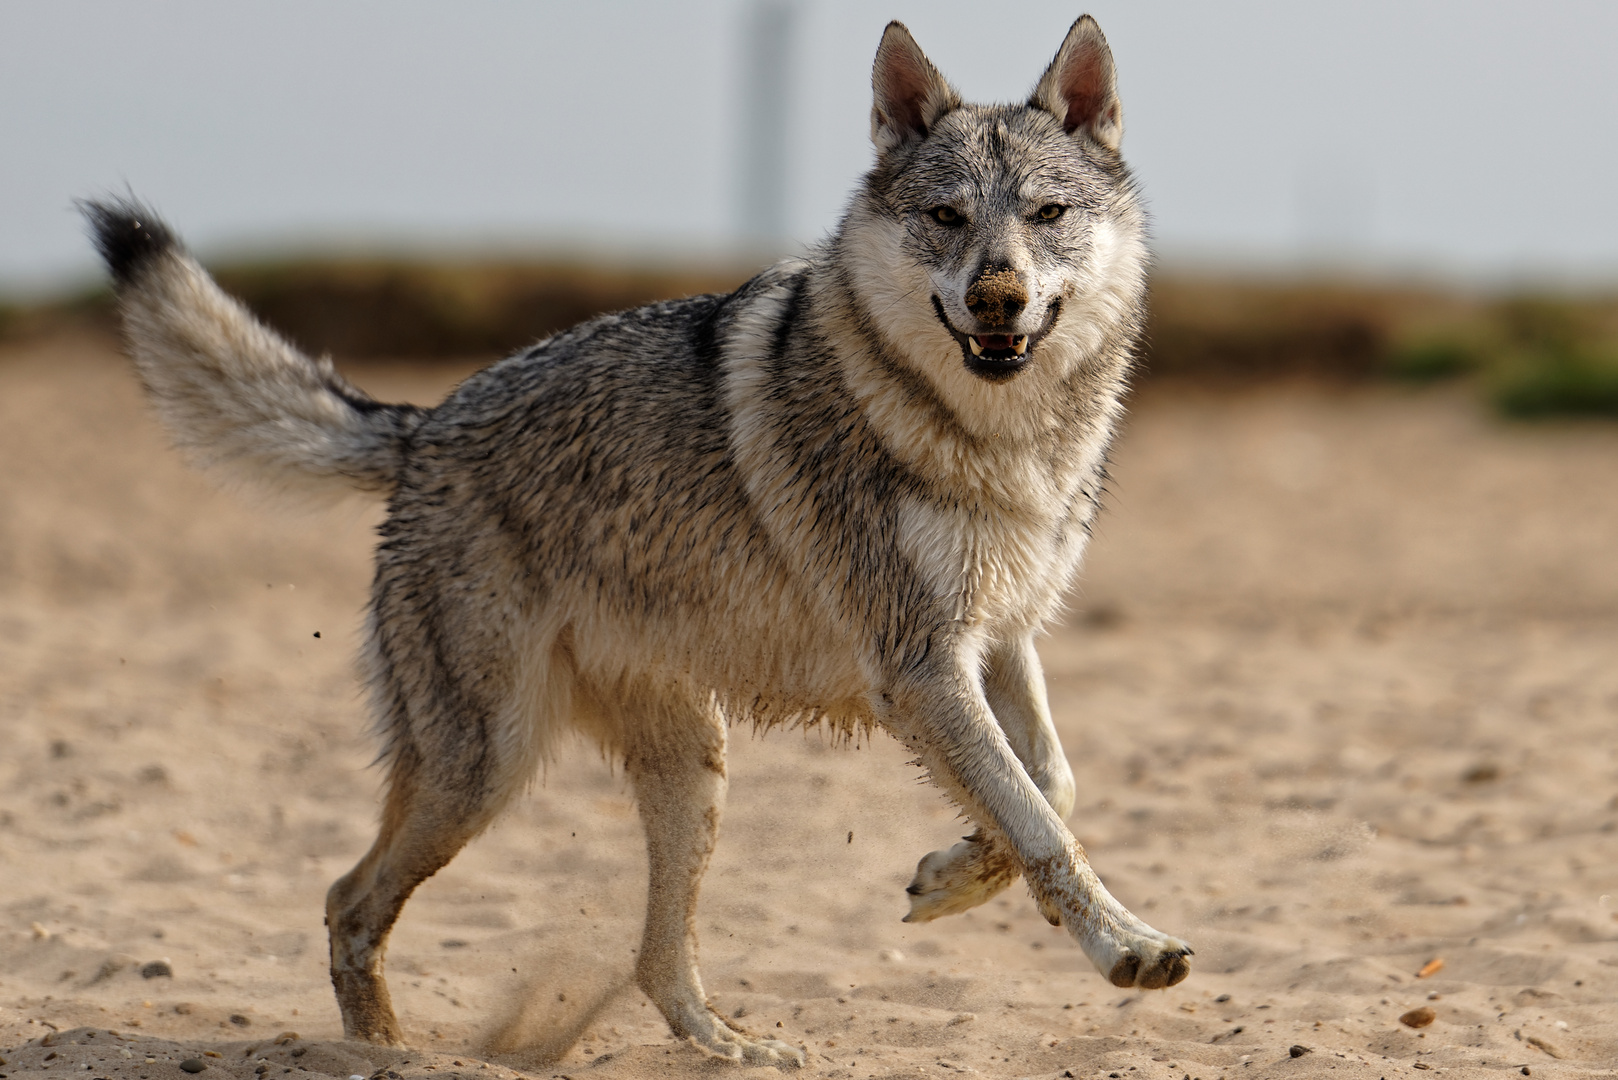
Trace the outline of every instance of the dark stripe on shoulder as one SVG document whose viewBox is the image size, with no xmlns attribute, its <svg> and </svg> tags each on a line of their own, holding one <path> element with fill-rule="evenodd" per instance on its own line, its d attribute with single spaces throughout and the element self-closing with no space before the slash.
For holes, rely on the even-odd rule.
<svg viewBox="0 0 1618 1080">
<path fill-rule="evenodd" d="M 697 366 L 704 371 L 718 368 L 721 352 L 719 342 L 719 322 L 735 294 L 715 298 L 694 328 L 692 350 Z"/>
<path fill-rule="evenodd" d="M 770 359 L 773 363 L 779 362 L 785 355 L 789 345 L 791 336 L 800 320 L 805 298 L 806 285 L 808 277 L 807 272 L 799 272 L 796 276 L 772 337 L 772 343 Z"/>
<path fill-rule="evenodd" d="M 896 346 L 890 343 L 863 306 L 856 299 L 857 289 L 844 266 L 838 266 L 835 271 L 837 284 L 844 295 L 848 313 L 854 319 L 862 336 L 869 346 L 871 362 L 881 371 L 882 375 L 901 389 L 910 405 L 926 409 L 935 424 L 946 430 L 955 438 L 975 447 L 981 445 L 981 440 L 961 422 L 932 384 L 921 374 L 897 359 L 894 353 Z"/>
</svg>

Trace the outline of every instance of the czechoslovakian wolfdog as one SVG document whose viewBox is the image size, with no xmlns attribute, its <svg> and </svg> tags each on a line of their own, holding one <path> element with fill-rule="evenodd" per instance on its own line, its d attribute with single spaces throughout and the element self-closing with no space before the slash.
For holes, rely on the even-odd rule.
<svg viewBox="0 0 1618 1080">
<path fill-rule="evenodd" d="M 835 233 L 805 258 L 778 263 L 731 294 L 665 302 L 584 323 L 472 376 L 435 409 L 379 403 L 286 343 L 222 293 L 161 222 L 129 200 L 86 204 L 97 242 L 117 282 L 131 355 L 175 441 L 199 460 L 265 477 L 364 488 L 387 497 L 364 654 L 387 771 L 385 807 L 376 844 L 328 893 L 331 972 L 348 1037 L 402 1043 L 382 969 L 386 939 L 409 894 L 493 820 L 570 729 L 584 732 L 625 764 L 646 830 L 651 880 L 636 979 L 679 1038 L 743 1063 L 802 1064 L 799 1048 L 751 1035 L 709 1009 L 695 961 L 694 910 L 725 793 L 728 724 L 822 723 L 845 732 L 879 726 L 901 742 L 978 828 L 964 843 L 922 857 L 910 890 L 910 920 L 927 920 L 978 906 L 1022 875 L 1045 917 L 1066 927 L 1098 970 L 1119 987 L 1164 988 L 1189 974 L 1189 945 L 1146 926 L 1105 891 L 1065 823 L 1075 784 L 1052 725 L 1034 640 L 1072 582 L 1101 498 L 1105 460 L 1142 323 L 1146 265 L 1142 212 L 1118 151 L 1122 131 L 1112 55 L 1094 20 L 1079 18 L 1025 105 L 965 105 L 898 22 L 888 26 L 875 57 L 872 134 L 878 156 Z"/>
</svg>

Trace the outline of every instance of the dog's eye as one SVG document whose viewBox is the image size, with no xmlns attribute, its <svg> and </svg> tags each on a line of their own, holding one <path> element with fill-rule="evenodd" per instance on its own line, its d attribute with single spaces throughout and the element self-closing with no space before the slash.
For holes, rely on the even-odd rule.
<svg viewBox="0 0 1618 1080">
<path fill-rule="evenodd" d="M 1053 221 L 1061 217 L 1065 212 L 1067 208 L 1058 204 L 1047 204 L 1038 210 L 1038 218 L 1044 221 Z"/>
<path fill-rule="evenodd" d="M 956 226 L 964 223 L 964 218 L 957 210 L 948 206 L 938 206 L 929 210 L 928 214 L 941 224 L 948 226 Z"/>
</svg>

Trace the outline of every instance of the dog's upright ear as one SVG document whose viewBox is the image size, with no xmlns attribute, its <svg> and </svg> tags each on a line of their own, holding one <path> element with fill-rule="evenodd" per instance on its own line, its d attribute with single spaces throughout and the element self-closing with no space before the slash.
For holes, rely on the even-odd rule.
<svg viewBox="0 0 1618 1080">
<path fill-rule="evenodd" d="M 1061 122 L 1068 133 L 1082 132 L 1109 150 L 1118 150 L 1122 135 L 1121 106 L 1117 95 L 1115 66 L 1109 46 L 1096 21 L 1088 14 L 1075 21 L 1049 67 L 1041 78 L 1030 99 L 1029 105 L 1049 112 Z"/>
<path fill-rule="evenodd" d="M 912 140 L 923 138 L 938 119 L 961 105 L 960 97 L 927 58 L 903 24 L 894 20 L 888 24 L 878 48 L 873 69 L 872 139 L 880 153 L 886 153 Z"/>
</svg>

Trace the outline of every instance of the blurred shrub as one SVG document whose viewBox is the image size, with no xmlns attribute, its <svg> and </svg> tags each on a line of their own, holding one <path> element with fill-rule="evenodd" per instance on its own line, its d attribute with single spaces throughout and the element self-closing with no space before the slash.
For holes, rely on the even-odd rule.
<svg viewBox="0 0 1618 1080">
<path fill-rule="evenodd" d="M 1488 365 L 1492 353 L 1487 345 L 1458 335 L 1425 337 L 1392 346 L 1384 362 L 1384 371 L 1395 379 L 1419 383 L 1433 382 L 1473 374 Z"/>
<path fill-rule="evenodd" d="M 1602 335 L 1602 326 L 1598 310 L 1592 305 L 1581 305 L 1569 299 L 1539 296 L 1519 296 L 1506 299 L 1495 305 L 1493 315 L 1506 340 L 1513 345 L 1533 349 L 1542 348 L 1560 351 L 1572 350 Z"/>
<path fill-rule="evenodd" d="M 1495 312 L 1503 342 L 1488 371 L 1487 386 L 1494 404 L 1507 415 L 1524 419 L 1561 415 L 1618 416 L 1618 342 L 1602 305 L 1576 303 L 1565 298 L 1517 297 L 1498 304 Z"/>
<path fill-rule="evenodd" d="M 1537 418 L 1555 415 L 1618 416 L 1618 350 L 1590 345 L 1577 345 L 1562 348 L 1548 347 L 1520 351 L 1497 363 L 1489 381 L 1490 395 L 1500 411 L 1517 418 Z"/>
</svg>

